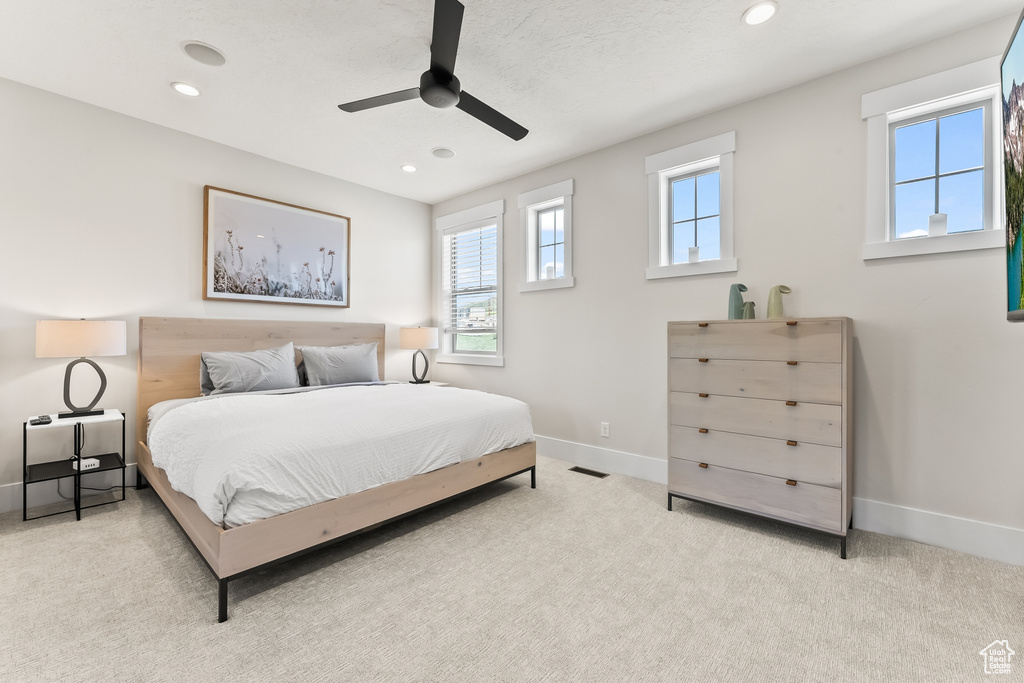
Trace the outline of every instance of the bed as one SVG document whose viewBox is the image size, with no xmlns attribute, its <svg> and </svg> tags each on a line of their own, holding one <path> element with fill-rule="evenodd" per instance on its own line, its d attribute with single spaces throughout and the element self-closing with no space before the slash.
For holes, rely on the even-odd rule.
<svg viewBox="0 0 1024 683">
<path fill-rule="evenodd" d="M 379 374 L 383 377 L 384 325 L 361 323 L 287 322 L 144 317 L 140 318 L 137 423 L 139 485 L 150 484 L 218 580 L 218 621 L 227 620 L 228 582 L 256 569 L 277 563 L 409 514 L 481 486 L 529 472 L 531 488 L 536 486 L 536 453 L 534 441 L 490 453 L 484 453 L 441 468 L 264 519 L 230 527 L 213 522 L 193 499 L 173 488 L 165 471 L 155 465 L 147 440 L 149 408 L 164 401 L 200 396 L 200 354 L 210 351 L 252 351 L 276 347 L 291 341 L 297 346 L 329 346 L 376 343 Z"/>
</svg>

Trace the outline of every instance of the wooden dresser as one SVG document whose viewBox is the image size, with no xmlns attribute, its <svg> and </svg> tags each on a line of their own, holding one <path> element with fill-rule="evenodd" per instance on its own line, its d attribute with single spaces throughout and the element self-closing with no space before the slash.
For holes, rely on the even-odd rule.
<svg viewBox="0 0 1024 683">
<path fill-rule="evenodd" d="M 668 323 L 669 417 L 668 509 L 674 496 L 716 504 L 822 531 L 841 538 L 841 557 L 846 558 L 846 534 L 851 520 L 852 440 L 852 320 L 848 318 L 803 318 L 799 319 L 674 322 Z"/>
</svg>

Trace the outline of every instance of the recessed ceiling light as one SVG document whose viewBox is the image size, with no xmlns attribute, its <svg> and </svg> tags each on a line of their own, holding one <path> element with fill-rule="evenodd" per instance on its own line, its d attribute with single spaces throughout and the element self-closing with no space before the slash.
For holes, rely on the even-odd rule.
<svg viewBox="0 0 1024 683">
<path fill-rule="evenodd" d="M 199 96 L 200 93 L 198 89 L 193 86 L 180 82 L 173 82 L 171 85 L 176 91 L 184 95 L 192 97 Z"/>
<path fill-rule="evenodd" d="M 401 167 L 402 170 L 408 173 L 412 173 L 416 171 L 416 167 L 412 165 L 406 164 Z"/>
<path fill-rule="evenodd" d="M 218 66 L 223 65 L 226 61 L 225 55 L 216 48 L 211 45 L 195 41 L 187 41 L 182 46 L 185 53 L 193 59 L 201 63 L 212 66 Z"/>
<path fill-rule="evenodd" d="M 773 0 L 767 0 L 755 4 L 748 8 L 742 15 L 742 21 L 749 25 L 757 25 L 765 22 L 772 18 L 778 9 L 778 3 Z"/>
<path fill-rule="evenodd" d="M 449 148 L 445 147 L 437 147 L 432 149 L 432 153 L 435 157 L 445 159 L 451 158 L 455 156 L 455 151 Z"/>
</svg>

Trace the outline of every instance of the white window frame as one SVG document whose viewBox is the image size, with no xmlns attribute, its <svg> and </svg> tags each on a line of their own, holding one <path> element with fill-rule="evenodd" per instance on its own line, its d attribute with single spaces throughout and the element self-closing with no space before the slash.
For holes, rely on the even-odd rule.
<svg viewBox="0 0 1024 683">
<path fill-rule="evenodd" d="M 646 157 L 645 169 L 648 179 L 648 221 L 649 253 L 646 279 L 654 279 L 738 271 L 738 262 L 734 255 L 733 236 L 733 155 L 735 151 L 735 130 L 724 134 Z M 672 264 L 671 259 L 671 218 L 670 214 L 671 180 L 681 175 L 710 170 L 718 168 L 720 183 L 720 257 L 691 263 Z"/>
<path fill-rule="evenodd" d="M 999 56 L 865 94 L 862 98 L 862 117 L 867 123 L 867 170 L 864 260 L 997 248 L 1004 247 L 1002 179 L 1002 102 L 999 81 Z M 984 208 L 984 229 L 978 231 L 895 239 L 891 195 L 893 166 L 892 125 L 970 104 L 984 103 L 986 107 L 985 136 L 986 156 L 985 185 L 987 196 Z"/>
<path fill-rule="evenodd" d="M 435 222 L 437 253 L 437 307 L 439 324 L 442 328 L 439 335 L 439 350 L 435 358 L 436 362 L 476 365 L 503 366 L 503 311 L 503 231 L 504 199 L 436 218 Z M 450 295 L 450 288 L 445 276 L 447 255 L 444 245 L 446 235 L 492 223 L 496 224 L 497 255 L 497 283 L 496 354 L 476 353 L 454 353 L 451 347 L 451 335 L 444 333 L 445 313 Z"/>
<path fill-rule="evenodd" d="M 573 287 L 575 282 L 572 270 L 572 197 L 574 190 L 574 182 L 572 178 L 564 181 L 523 193 L 518 196 L 518 206 L 520 210 L 522 266 L 519 287 L 520 292 L 534 291 Z M 557 207 L 563 208 L 563 234 L 564 238 L 563 255 L 563 277 L 551 279 L 538 279 L 537 247 L 539 239 L 538 214 L 543 211 Z"/>
</svg>

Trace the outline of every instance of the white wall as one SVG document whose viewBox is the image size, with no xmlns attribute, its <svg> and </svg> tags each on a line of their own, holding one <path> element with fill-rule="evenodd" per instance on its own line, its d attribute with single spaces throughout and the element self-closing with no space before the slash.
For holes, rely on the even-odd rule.
<svg viewBox="0 0 1024 683">
<path fill-rule="evenodd" d="M 84 318 L 128 320 L 128 356 L 96 359 L 107 375 L 108 387 L 101 406 L 128 411 L 128 460 L 133 461 L 138 319 L 140 315 L 379 322 L 387 323 L 387 377 L 405 379 L 411 352 L 398 350 L 397 326 L 427 323 L 431 314 L 429 246 L 430 206 L 307 171 L 9 81 L 0 79 L 0 419 L 0 511 L 21 508 L 21 424 L 29 415 L 62 410 L 63 371 L 69 359 L 35 359 L 34 326 L 36 319 Z M 351 217 L 351 307 L 347 309 L 202 300 L 203 186 L 208 184 Z M 88 389 L 90 371 L 75 370 L 76 388 Z M 65 447 L 70 435 L 59 444 L 40 443 L 40 448 Z M 91 394 L 82 390 L 76 402 L 85 404 Z M 97 427 L 94 438 L 105 438 Z"/>
<path fill-rule="evenodd" d="M 769 287 L 784 283 L 794 289 L 784 302 L 789 316 L 851 316 L 855 322 L 855 495 L 865 511 L 875 502 L 1010 527 L 1024 541 L 1024 456 L 1019 427 L 1019 391 L 1024 384 L 1024 326 L 1005 322 L 1005 259 L 1001 249 L 866 262 L 860 257 L 864 240 L 866 127 L 860 116 L 862 94 L 1002 53 L 1016 18 L 1007 18 L 443 202 L 434 207 L 434 217 L 501 198 L 515 208 L 517 194 L 573 177 L 575 289 L 517 293 L 520 266 L 518 215 L 514 208 L 506 214 L 504 287 L 505 367 L 499 368 L 437 364 L 432 371 L 436 379 L 512 395 L 530 403 L 537 434 L 582 445 L 612 462 L 617 455 L 593 447 L 664 460 L 667 452 L 666 322 L 674 320 L 726 317 L 729 284 L 742 281 L 763 318 Z M 739 273 L 646 281 L 647 231 L 645 156 L 735 129 L 735 241 Z M 611 438 L 599 438 L 600 421 L 611 422 Z"/>
</svg>

